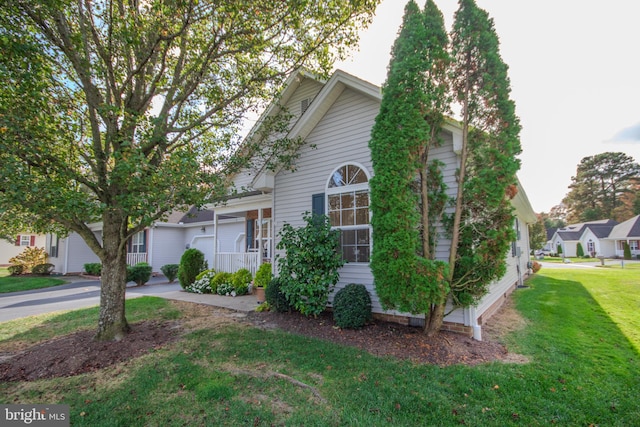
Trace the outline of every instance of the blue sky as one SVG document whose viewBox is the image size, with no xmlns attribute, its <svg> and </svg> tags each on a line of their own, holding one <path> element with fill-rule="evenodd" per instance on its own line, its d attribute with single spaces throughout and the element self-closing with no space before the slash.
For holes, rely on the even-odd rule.
<svg viewBox="0 0 640 427">
<path fill-rule="evenodd" d="M 509 66 L 512 94 L 523 129 L 521 133 L 523 152 L 521 156 L 522 166 L 519 177 L 536 212 L 548 211 L 564 197 L 579 162 L 584 157 L 608 151 L 624 152 L 640 162 L 640 0 L 610 0 L 605 2 L 570 0 L 476 0 L 479 7 L 485 9 L 493 19 L 501 43 L 500 47 L 503 60 Z M 361 33 L 360 49 L 349 59 L 335 66 L 380 86 L 385 80 L 390 51 L 402 20 L 406 0 L 383 0 L 370 27 Z M 444 15 L 446 25 L 450 28 L 458 3 L 454 0 L 434 0 Z M 422 8 L 425 0 L 416 0 Z"/>
</svg>

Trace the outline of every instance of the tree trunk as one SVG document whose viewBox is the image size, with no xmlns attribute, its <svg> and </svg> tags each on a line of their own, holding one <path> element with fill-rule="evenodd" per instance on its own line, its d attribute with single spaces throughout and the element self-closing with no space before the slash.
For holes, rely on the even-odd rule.
<svg viewBox="0 0 640 427">
<path fill-rule="evenodd" d="M 442 326 L 443 322 L 444 314 L 446 304 L 446 300 L 444 303 L 432 305 L 431 309 L 428 315 L 425 319 L 425 324 L 424 331 L 427 336 L 433 336 L 437 334 L 440 330 Z"/>
<path fill-rule="evenodd" d="M 121 212 L 112 210 L 104 212 L 103 219 L 103 250 L 100 307 L 99 319 L 96 340 L 103 341 L 120 340 L 128 333 L 130 329 L 125 317 L 126 269 L 126 237 L 127 217 Z"/>
</svg>

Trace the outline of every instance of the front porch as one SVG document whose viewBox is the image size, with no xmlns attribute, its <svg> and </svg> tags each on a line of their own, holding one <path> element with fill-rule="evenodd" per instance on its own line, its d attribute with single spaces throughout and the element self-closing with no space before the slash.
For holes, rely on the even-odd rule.
<svg viewBox="0 0 640 427">
<path fill-rule="evenodd" d="M 263 194 L 230 201 L 224 206 L 215 208 L 214 223 L 214 231 L 215 239 L 212 269 L 232 273 L 244 268 L 250 271 L 253 276 L 262 263 L 272 262 L 273 252 L 273 228 L 271 202 L 271 196 Z"/>
</svg>

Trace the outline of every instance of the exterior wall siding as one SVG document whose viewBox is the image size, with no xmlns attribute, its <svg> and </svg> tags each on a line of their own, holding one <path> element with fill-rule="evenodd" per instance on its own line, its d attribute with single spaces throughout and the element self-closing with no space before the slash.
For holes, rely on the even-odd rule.
<svg viewBox="0 0 640 427">
<path fill-rule="evenodd" d="M 84 272 L 84 264 L 89 263 L 96 263 L 100 262 L 98 257 L 88 246 L 79 234 L 75 233 L 70 233 L 65 242 L 68 246 L 68 249 L 63 254 L 61 246 L 59 254 L 67 256 L 67 268 L 64 274 L 71 274 Z M 102 240 L 101 232 L 95 232 L 99 242 Z"/>
<path fill-rule="evenodd" d="M 35 241 L 33 246 L 16 246 L 15 243 L 11 243 L 5 240 L 0 239 L 0 266 L 9 265 L 9 259 L 13 258 L 21 253 L 28 247 L 46 248 L 46 236 L 30 233 L 23 233 L 24 235 L 35 236 Z"/>
</svg>

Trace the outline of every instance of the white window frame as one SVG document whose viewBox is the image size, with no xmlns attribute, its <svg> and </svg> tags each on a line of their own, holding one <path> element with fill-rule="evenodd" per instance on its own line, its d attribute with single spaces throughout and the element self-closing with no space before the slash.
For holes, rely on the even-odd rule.
<svg viewBox="0 0 640 427">
<path fill-rule="evenodd" d="M 146 253 L 146 234 L 144 230 L 137 233 L 131 237 L 131 252 L 128 253 Z M 145 248 L 145 252 L 140 251 L 140 248 Z"/>
<path fill-rule="evenodd" d="M 21 235 L 20 238 L 20 246 L 31 246 L 31 235 Z"/>
<path fill-rule="evenodd" d="M 368 197 L 367 216 L 367 224 L 341 225 L 336 226 L 332 225 L 332 229 L 337 229 L 346 231 L 355 230 L 367 230 L 368 234 L 368 238 L 369 254 L 366 261 L 349 261 L 349 264 L 369 264 L 372 250 L 372 238 L 371 215 L 370 205 L 371 201 L 369 183 L 371 176 L 367 168 L 361 164 L 356 162 L 346 162 L 341 164 L 332 171 L 327 180 L 325 186 L 325 211 L 331 220 L 329 205 L 329 200 L 330 196 L 340 195 L 347 193 L 354 193 L 354 224 L 357 217 L 355 202 L 356 194 L 366 192 Z M 345 185 L 333 187 L 331 185 L 334 176 L 339 170 L 345 166 L 350 167 L 357 167 L 366 175 L 366 182 L 362 183 L 352 184 L 345 183 Z M 344 259 L 344 251 L 341 241 L 341 248 Z M 363 246 L 356 243 L 355 244 L 356 247 Z"/>
</svg>

